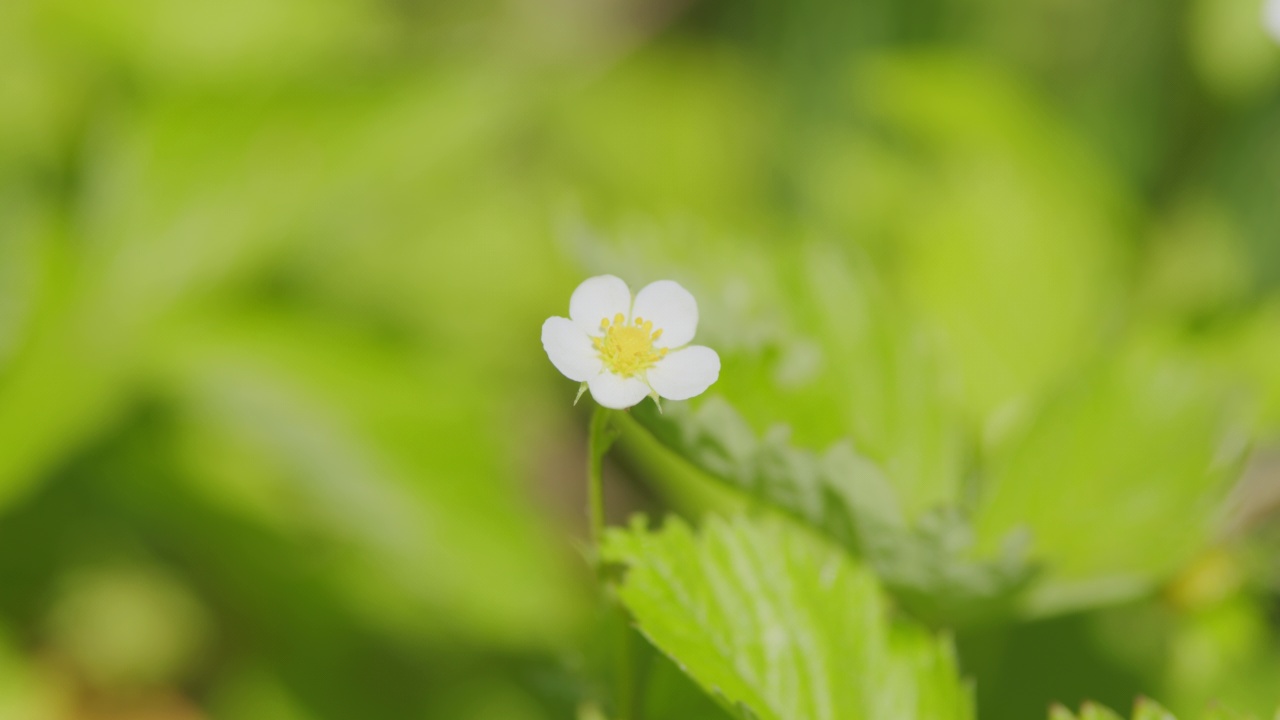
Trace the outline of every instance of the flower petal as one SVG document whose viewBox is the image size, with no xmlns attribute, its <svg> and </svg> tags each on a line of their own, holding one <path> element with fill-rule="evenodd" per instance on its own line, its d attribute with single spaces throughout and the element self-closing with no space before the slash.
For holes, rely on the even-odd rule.
<svg viewBox="0 0 1280 720">
<path fill-rule="evenodd" d="M 690 292 L 674 281 L 664 280 L 650 283 L 637 294 L 634 305 L 633 316 L 652 322 L 655 330 L 662 329 L 662 335 L 654 343 L 655 347 L 682 347 L 693 339 L 698 321 L 697 302 Z"/>
<path fill-rule="evenodd" d="M 574 291 L 570 300 L 570 316 L 574 322 L 591 336 L 602 336 L 601 321 L 606 318 L 612 321 L 619 312 L 629 321 L 632 300 L 629 288 L 625 282 L 616 276 L 604 275 L 590 278 L 582 282 Z"/>
<path fill-rule="evenodd" d="M 1264 24 L 1268 32 L 1277 43 L 1280 43 L 1280 0 L 1269 0 L 1264 9 Z"/>
<path fill-rule="evenodd" d="M 615 409 L 623 409 L 636 405 L 650 393 L 650 388 L 644 381 L 637 377 L 624 378 L 611 372 L 605 371 L 587 381 L 592 395 L 596 402 L 605 407 Z"/>
<path fill-rule="evenodd" d="M 647 371 L 647 382 L 661 397 L 672 400 L 684 400 L 699 395 L 718 379 L 721 367 L 720 358 L 714 350 L 704 346 L 689 346 L 670 353 Z"/>
<path fill-rule="evenodd" d="M 555 367 L 568 378 L 579 382 L 587 380 L 602 371 L 603 363 L 593 345 L 591 339 L 579 326 L 569 319 L 561 317 L 552 317 L 545 321 L 542 327 L 542 343 L 549 358 Z"/>
</svg>

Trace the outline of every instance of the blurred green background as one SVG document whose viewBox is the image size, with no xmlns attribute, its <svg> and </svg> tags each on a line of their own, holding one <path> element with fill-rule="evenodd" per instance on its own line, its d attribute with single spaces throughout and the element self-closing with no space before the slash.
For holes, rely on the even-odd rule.
<svg viewBox="0 0 1280 720">
<path fill-rule="evenodd" d="M 699 340 L 721 351 L 725 371 L 713 390 L 758 432 L 785 423 L 795 445 L 817 450 L 846 439 L 885 469 L 909 520 L 951 507 L 967 518 L 966 553 L 986 557 L 1020 536 L 1036 573 L 1023 593 L 970 621 L 921 616 L 953 630 L 983 718 L 1043 717 L 1048 702 L 1094 698 L 1122 707 L 1146 693 L 1183 712 L 1216 699 L 1262 714 L 1280 701 L 1280 49 L 1264 35 L 1257 0 L 862 0 L 483 0 L 471 4 L 378 0 L 236 0 L 204 5 L 161 0 L 7 0 L 0 4 L 0 719 L 313 720 L 356 718 L 568 718 L 593 693 L 593 579 L 583 560 L 585 418 L 537 342 L 542 320 L 566 313 L 570 291 L 589 274 L 616 273 L 634 286 L 673 277 L 700 298 Z M 732 502 L 660 445 L 631 432 L 610 469 L 610 514 L 681 512 L 694 518 Z M 651 717 L 721 717 L 707 708 Z"/>
</svg>

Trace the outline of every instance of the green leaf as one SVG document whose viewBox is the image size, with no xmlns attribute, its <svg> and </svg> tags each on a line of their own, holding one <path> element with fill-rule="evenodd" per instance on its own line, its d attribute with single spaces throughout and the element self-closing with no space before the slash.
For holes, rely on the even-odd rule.
<svg viewBox="0 0 1280 720">
<path fill-rule="evenodd" d="M 1050 720 L 1123 720 L 1122 716 L 1103 706 L 1090 702 L 1085 702 L 1078 716 L 1060 705 L 1053 706 L 1049 713 Z M 1135 705 L 1131 720 L 1178 720 L 1175 716 L 1155 701 L 1145 698 L 1139 698 Z M 1204 713 L 1196 716 L 1204 720 L 1255 720 L 1254 716 L 1239 714 L 1223 707 L 1212 707 Z M 1280 712 L 1276 715 L 1280 719 Z"/>
<path fill-rule="evenodd" d="M 236 88 L 309 75 L 328 64 L 349 57 L 362 46 L 361 29 L 373 29 L 380 18 L 371 8 L 350 0 L 327 0 L 315 3 L 287 2 L 268 8 L 243 0 L 236 0 L 213 12 L 177 12 L 162 2 L 106 2 L 91 12 L 79 3 L 56 1 L 39 5 L 38 27 L 52 21 L 75 46 L 98 66 L 124 66 L 145 80 L 187 83 L 234 83 Z M 304 14 L 307 22 L 297 22 Z"/>
<path fill-rule="evenodd" d="M 1080 720 L 1123 720 L 1120 716 L 1107 708 L 1095 703 L 1087 702 L 1081 707 Z"/>
<path fill-rule="evenodd" d="M 1051 720 L 1076 720 L 1075 715 L 1063 706 L 1055 704 L 1050 709 L 1049 716 Z"/>
<path fill-rule="evenodd" d="M 46 673 L 40 673 L 37 664 L 29 661 L 17 651 L 16 644 L 12 642 L 9 628 L 0 625 L 0 718 L 7 720 L 19 718 L 35 720 L 50 720 L 58 715 L 60 710 L 68 700 L 68 691 L 49 679 Z"/>
<path fill-rule="evenodd" d="M 911 140 L 916 180 L 891 230 L 899 240 L 892 274 L 923 325 L 933 331 L 961 381 L 958 386 L 971 417 L 984 427 L 1010 406 L 1048 389 L 1098 346 L 1117 301 L 1121 301 L 1126 199 L 1112 168 L 1101 162 L 1090 147 L 1002 69 L 961 55 L 917 53 L 889 56 L 867 65 L 858 87 L 879 120 Z"/>
<path fill-rule="evenodd" d="M 938 506 L 956 504 L 961 494 L 966 451 L 959 408 L 946 390 L 938 354 L 915 323 L 905 322 L 905 311 L 889 297 L 869 263 L 858 257 L 850 258 L 835 248 L 817 244 L 807 247 L 803 257 L 803 300 L 810 329 L 823 354 L 824 369 L 806 390 L 821 399 L 814 403 L 828 410 L 830 431 L 851 438 L 859 449 L 883 468 L 910 520 Z M 795 413 L 781 416 L 775 413 L 766 417 L 790 422 Z M 776 392 L 763 400 L 776 405 Z"/>
<path fill-rule="evenodd" d="M 514 486 L 505 435 L 494 432 L 496 398 L 472 391 L 478 384 L 465 366 L 446 360 L 410 359 L 363 333 L 285 313 L 209 314 L 170 335 L 153 368 L 161 389 L 181 411 L 179 427 L 186 431 L 181 463 L 207 501 L 285 532 L 302 532 L 331 540 L 344 550 L 328 564 L 327 580 L 372 620 L 399 632 L 452 633 L 518 646 L 544 642 L 571 628 L 580 601 L 537 518 L 525 512 Z M 452 387 L 438 385 L 439 377 L 452 377 Z"/>
<path fill-rule="evenodd" d="M 619 63 L 612 72 L 556 112 L 551 129 L 565 179 L 577 196 L 583 187 L 590 187 L 592 204 L 663 213 L 695 211 L 699 221 L 718 218 L 764 218 L 759 198 L 759 173 L 764 160 L 757 139 L 766 131 L 766 117 L 750 113 L 752 94 L 749 69 L 730 56 L 689 48 L 667 48 L 645 56 L 643 61 Z M 670 122 L 653 123 L 646 114 L 658 104 L 670 111 Z"/>
<path fill-rule="evenodd" d="M 1197 365 L 1180 361 L 1158 345 L 1132 348 L 1081 373 L 1079 379 L 1061 389 L 1023 429 L 993 451 L 985 492 L 974 519 L 980 545 L 993 550 L 1011 530 L 1021 527 L 1030 531 L 1033 556 L 1044 561 L 1049 578 L 1029 600 L 1032 612 L 1048 613 L 1131 597 L 1146 591 L 1195 555 L 1212 535 L 1215 513 L 1241 448 L 1225 443 L 1228 416 L 1217 385 Z"/>
<path fill-rule="evenodd" d="M 1256 716 L 1239 713 L 1227 708 L 1217 706 L 1209 709 L 1203 717 L 1206 720 L 1256 720 Z M 1280 710 L 1275 715 L 1276 718 L 1280 718 Z M 1170 720 L 1175 720 L 1171 715 L 1166 717 Z"/>
<path fill-rule="evenodd" d="M 1207 353 L 1209 361 L 1217 364 L 1227 373 L 1239 379 L 1246 387 L 1246 395 L 1255 406 L 1251 409 L 1256 416 L 1256 435 L 1268 439 L 1280 438 L 1280 374 L 1274 370 L 1280 366 L 1280 334 L 1275 331 L 1280 325 L 1280 295 L 1273 295 L 1264 303 L 1241 317 L 1222 331 L 1221 336 L 1209 341 L 1202 339 L 1196 348 Z"/>
<path fill-rule="evenodd" d="M 583 245 L 579 254 L 600 273 L 623 267 L 637 284 L 659 277 L 675 277 L 695 291 L 701 315 L 697 342 L 716 348 L 724 363 L 716 388 L 754 428 L 785 422 L 800 444 L 818 448 L 846 438 L 884 469 L 907 518 L 913 519 L 941 505 L 954 504 L 961 494 L 968 449 L 957 404 L 952 401 L 935 351 L 916 325 L 906 322 L 901 305 L 888 295 L 866 254 L 825 242 L 776 245 L 738 241 L 739 234 L 643 237 L 643 242 L 628 241 L 623 228 L 610 232 L 625 239 Z M 722 261 L 727 254 L 736 259 L 730 267 Z"/>
<path fill-rule="evenodd" d="M 1136 704 L 1133 716 L 1134 720 L 1175 720 L 1171 713 L 1166 710 L 1157 703 L 1147 698 L 1140 698 Z"/>
<path fill-rule="evenodd" d="M 951 644 L 916 626 L 893 621 L 874 574 L 834 546 L 794 524 L 712 517 L 698 535 L 676 518 L 658 532 L 646 532 L 641 519 L 628 530 L 611 530 L 604 549 L 605 557 L 629 568 L 617 592 L 642 632 L 705 689 L 740 716 L 770 720 L 848 720 L 888 718 L 973 718 L 972 690 L 960 681 Z"/>
<path fill-rule="evenodd" d="M 652 654 L 645 672 L 645 683 L 643 691 L 643 720 L 665 720 L 673 717 L 682 720 L 731 720 L 733 716 L 704 693 L 698 685 L 666 656 L 646 644 L 646 649 Z"/>
<path fill-rule="evenodd" d="M 904 518 L 893 489 L 877 466 L 857 454 L 848 443 L 837 444 L 821 455 L 791 446 L 786 428 L 776 427 L 760 439 L 726 401 L 714 395 L 695 409 L 672 403 L 662 415 L 645 403 L 635 408 L 629 416 L 655 435 L 663 444 L 717 480 L 821 532 L 844 547 L 865 557 L 890 589 L 921 617 L 934 621 L 956 623 L 1001 611 L 1030 580 L 1032 572 L 1011 542 L 997 559 L 973 562 L 966 554 L 972 542 L 966 521 L 954 511 L 939 511 L 924 516 L 913 527 Z"/>
</svg>

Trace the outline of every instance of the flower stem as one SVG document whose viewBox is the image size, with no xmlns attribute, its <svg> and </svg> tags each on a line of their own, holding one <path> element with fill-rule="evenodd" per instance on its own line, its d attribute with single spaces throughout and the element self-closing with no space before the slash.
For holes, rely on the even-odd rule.
<svg viewBox="0 0 1280 720">
<path fill-rule="evenodd" d="M 635 656 L 636 648 L 626 610 L 617 600 L 607 583 L 601 562 L 601 550 L 605 527 L 602 468 L 604 457 L 621 432 L 611 421 L 615 412 L 598 404 L 594 409 L 590 425 L 588 443 L 588 510 L 590 521 L 592 560 L 601 583 L 602 597 L 610 607 L 609 613 L 617 612 L 622 621 L 617 626 L 620 632 L 615 649 L 616 676 L 613 702 L 616 720 L 628 720 L 635 716 L 638 701 Z"/>
<path fill-rule="evenodd" d="M 610 423 L 612 411 L 597 404 L 594 410 L 590 426 L 588 454 L 588 508 L 590 520 L 591 541 L 595 562 L 599 561 L 600 546 L 603 539 L 605 524 L 603 491 L 602 484 L 602 465 L 603 457 L 618 436 L 617 430 Z"/>
</svg>

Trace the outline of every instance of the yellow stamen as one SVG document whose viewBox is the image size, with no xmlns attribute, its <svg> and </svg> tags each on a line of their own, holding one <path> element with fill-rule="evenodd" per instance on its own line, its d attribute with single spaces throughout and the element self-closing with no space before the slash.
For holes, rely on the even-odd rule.
<svg viewBox="0 0 1280 720">
<path fill-rule="evenodd" d="M 662 335 L 662 330 L 653 331 L 653 323 L 637 316 L 631 324 L 625 323 L 625 317 L 619 313 L 611 324 L 606 318 L 601 326 L 605 333 L 603 338 L 593 338 L 593 344 L 608 369 L 614 373 L 623 377 L 631 377 L 646 370 L 668 353 L 667 348 L 654 348 L 653 343 Z"/>
</svg>

